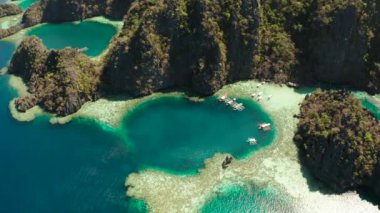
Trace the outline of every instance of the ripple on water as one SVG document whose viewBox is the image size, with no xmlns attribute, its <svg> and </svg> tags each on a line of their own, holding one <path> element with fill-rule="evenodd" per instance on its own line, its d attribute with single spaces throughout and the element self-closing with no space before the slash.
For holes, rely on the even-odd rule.
<svg viewBox="0 0 380 213">
<path fill-rule="evenodd" d="M 260 122 L 272 122 L 269 116 L 256 104 L 250 101 L 242 100 L 246 106 L 245 110 L 241 112 L 234 111 L 214 98 L 207 99 L 203 102 L 193 102 L 181 97 L 163 97 L 139 105 L 130 113 L 124 118 L 123 127 L 128 139 L 132 144 L 134 156 L 133 158 L 137 161 L 141 168 L 148 167 L 155 167 L 172 172 L 189 173 L 195 173 L 198 169 L 203 167 L 204 160 L 211 157 L 218 152 L 230 153 L 237 157 L 243 157 L 252 152 L 270 144 L 273 140 L 275 135 L 275 131 L 265 132 L 259 131 L 257 127 Z M 258 141 L 258 145 L 251 146 L 245 141 L 250 137 L 255 137 Z"/>
<path fill-rule="evenodd" d="M 35 35 L 42 39 L 43 43 L 50 49 L 62 49 L 66 47 L 83 48 L 89 48 L 85 53 L 89 56 L 96 56 L 102 53 L 108 46 L 111 39 L 116 33 L 117 31 L 115 27 L 109 24 L 102 23 L 94 21 L 84 21 L 79 23 L 71 23 L 49 24 L 45 24 L 32 29 L 28 33 L 28 35 Z"/>
<path fill-rule="evenodd" d="M 201 210 L 202 213 L 233 213 L 248 212 L 252 213 L 257 212 L 293 212 L 292 202 L 288 200 L 289 198 L 282 194 L 277 190 L 273 188 L 267 187 L 263 187 L 248 185 L 231 185 L 220 190 L 208 201 L 206 203 Z"/>
</svg>

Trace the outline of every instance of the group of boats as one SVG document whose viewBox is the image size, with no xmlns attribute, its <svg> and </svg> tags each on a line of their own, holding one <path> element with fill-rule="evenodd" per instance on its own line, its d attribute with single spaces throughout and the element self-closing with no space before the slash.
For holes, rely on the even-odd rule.
<svg viewBox="0 0 380 213">
<path fill-rule="evenodd" d="M 252 93 L 251 96 L 252 98 L 259 102 L 260 101 L 264 99 L 265 98 L 268 100 L 270 100 L 272 96 L 269 96 L 271 95 L 265 97 L 263 93 L 264 92 L 261 92 L 257 93 Z"/>
<path fill-rule="evenodd" d="M 225 94 L 221 96 L 217 99 L 221 102 L 223 102 L 227 105 L 233 108 L 234 110 L 241 111 L 245 109 L 244 105 L 242 103 L 238 103 L 236 99 L 237 98 L 229 98 L 227 94 Z M 258 129 L 264 131 L 270 131 L 271 127 L 271 124 L 269 123 L 261 123 L 258 125 Z M 252 97 L 257 99 L 259 101 L 264 98 L 263 93 L 261 92 L 257 94 L 252 94 Z M 250 138 L 248 138 L 247 141 L 250 145 L 255 145 L 258 143 L 256 139 L 252 137 Z M 272 97 L 268 96 L 268 100 Z M 260 86 L 259 84 L 258 88 Z"/>
<path fill-rule="evenodd" d="M 221 102 L 223 102 L 227 105 L 231 107 L 235 110 L 239 111 L 243 111 L 245 108 L 245 107 L 242 103 L 238 103 L 236 99 L 237 98 L 229 98 L 227 94 L 225 94 L 221 96 L 217 99 Z"/>
<path fill-rule="evenodd" d="M 270 131 L 271 127 L 271 124 L 269 123 L 261 123 L 260 125 L 259 123 L 258 129 L 259 129 L 263 131 Z M 256 138 L 252 137 L 250 138 L 248 138 L 247 141 L 250 145 L 256 145 L 257 143 L 257 142 Z"/>
</svg>

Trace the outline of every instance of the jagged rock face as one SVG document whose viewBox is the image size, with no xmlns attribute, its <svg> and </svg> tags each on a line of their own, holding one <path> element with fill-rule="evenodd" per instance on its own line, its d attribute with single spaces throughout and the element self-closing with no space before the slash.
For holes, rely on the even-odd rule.
<svg viewBox="0 0 380 213">
<path fill-rule="evenodd" d="M 52 0 L 42 0 L 28 8 L 24 16 L 22 24 L 6 30 L 0 30 L 0 38 L 11 34 L 23 28 L 43 22 L 52 22 L 73 21 L 100 15 L 119 19 L 125 15 L 123 31 L 113 40 L 107 56 L 103 58 L 102 87 L 105 92 L 126 93 L 138 96 L 169 88 L 185 88 L 202 95 L 210 95 L 226 84 L 240 80 L 255 79 L 265 79 L 280 83 L 292 81 L 319 83 L 321 82 L 346 84 L 373 92 L 380 91 L 380 56 L 378 47 L 380 43 L 379 4 L 374 0 L 343 0 L 339 1 L 295 0 L 291 1 L 271 0 L 264 1 L 254 0 L 163 0 L 159 1 L 139 0 L 84 0 L 80 1 Z"/>
<path fill-rule="evenodd" d="M 360 102 L 347 92 L 341 91 L 331 91 L 327 92 L 317 92 L 306 98 L 301 107 L 300 120 L 294 140 L 299 148 L 300 156 L 302 160 L 310 170 L 315 177 L 339 192 L 351 189 L 355 189 L 358 186 L 369 186 L 379 188 L 374 183 L 378 183 L 379 168 L 380 162 L 378 157 L 380 153 L 380 128 L 379 123 L 373 114 L 362 108 Z"/>
<path fill-rule="evenodd" d="M 136 2 L 126 16 L 123 32 L 116 39 L 107 58 L 103 76 L 105 88 L 114 92 L 126 92 L 136 95 L 146 95 L 155 91 L 171 87 L 187 87 L 202 95 L 210 95 L 227 83 L 239 79 L 245 79 L 253 75 L 252 61 L 254 52 L 255 36 L 258 24 L 253 23 L 256 17 L 255 6 L 251 1 L 235 1 L 222 3 L 218 1 L 184 1 L 165 0 L 160 2 L 142 1 Z M 234 33 L 228 34 L 233 29 Z"/>
<path fill-rule="evenodd" d="M 42 71 L 45 66 L 45 62 L 47 59 L 49 51 L 42 43 L 41 40 L 37 39 L 36 37 L 32 37 L 23 41 L 18 47 L 15 52 L 12 58 L 11 62 L 9 66 L 9 72 L 23 78 L 23 80 L 27 82 L 30 81 L 33 74 L 43 74 Z"/>
<path fill-rule="evenodd" d="M 2 17 L 14 15 L 21 14 L 22 12 L 22 8 L 15 4 L 0 4 L 0 18 Z"/>
<path fill-rule="evenodd" d="M 99 81 L 99 72 L 94 63 L 86 56 L 75 49 L 70 48 L 66 48 L 62 50 L 47 50 L 42 43 L 37 37 L 28 37 L 18 47 L 10 64 L 9 73 L 21 76 L 28 86 L 28 90 L 31 95 L 18 99 L 15 103 L 18 110 L 24 111 L 36 105 L 39 105 L 48 111 L 61 115 L 67 115 L 76 112 L 86 102 L 95 100 L 97 96 L 97 89 Z"/>
<path fill-rule="evenodd" d="M 368 26 L 367 20 L 363 20 L 362 11 L 358 6 L 348 4 L 343 8 L 336 10 L 332 16 L 332 21 L 322 24 L 323 20 L 315 20 L 312 27 L 313 36 L 309 38 L 310 55 L 307 63 L 311 66 L 307 66 L 312 72 L 312 76 L 315 80 L 330 83 L 338 83 L 351 85 L 357 87 L 366 88 L 368 80 L 368 75 L 365 70 L 365 60 L 364 56 L 367 55 L 369 39 L 367 35 L 366 26 Z"/>
</svg>

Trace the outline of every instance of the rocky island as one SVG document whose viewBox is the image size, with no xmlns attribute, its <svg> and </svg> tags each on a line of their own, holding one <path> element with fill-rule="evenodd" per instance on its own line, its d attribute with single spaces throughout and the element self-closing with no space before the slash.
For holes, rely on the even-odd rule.
<svg viewBox="0 0 380 213">
<path fill-rule="evenodd" d="M 46 111 L 54 113 L 61 116 L 76 112 L 85 102 L 95 100 L 98 93 L 98 87 L 100 75 L 99 70 L 93 61 L 92 61 L 78 49 L 67 48 L 60 50 L 49 50 L 43 45 L 41 40 L 36 37 L 30 37 L 23 40 L 17 49 L 11 61 L 8 72 L 15 75 L 21 76 L 24 81 L 28 83 L 29 91 L 30 95 L 17 99 L 15 103 L 17 110 L 23 112 L 37 105 L 42 106 Z"/>
<path fill-rule="evenodd" d="M 318 91 L 311 95 L 306 97 L 301 107 L 301 111 L 299 116 L 300 120 L 294 140 L 300 151 L 300 156 L 314 176 L 338 192 L 355 189 L 359 186 L 368 186 L 373 189 L 380 195 L 379 185 L 380 169 L 380 124 L 373 114 L 362 107 L 360 101 L 352 96 L 348 91 Z"/>
</svg>

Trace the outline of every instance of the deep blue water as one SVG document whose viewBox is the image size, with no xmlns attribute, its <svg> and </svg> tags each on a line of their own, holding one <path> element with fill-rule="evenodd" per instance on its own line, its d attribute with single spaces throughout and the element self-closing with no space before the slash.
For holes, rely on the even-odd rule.
<svg viewBox="0 0 380 213">
<path fill-rule="evenodd" d="M 50 125 L 47 119 L 42 117 L 31 123 L 19 123 L 11 118 L 8 108 L 8 102 L 15 94 L 7 85 L 8 78 L 3 76 L 0 80 L 0 133 L 1 137 L 0 148 L 0 167 L 2 171 L 0 178 L 0 212 L 109 212 L 126 212 L 129 204 L 126 200 L 124 185 L 125 176 L 135 169 L 128 158 L 129 155 L 124 142 L 113 133 L 102 130 L 101 126 L 88 120 L 76 120 L 68 125 L 60 126 Z"/>
</svg>

